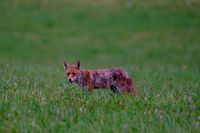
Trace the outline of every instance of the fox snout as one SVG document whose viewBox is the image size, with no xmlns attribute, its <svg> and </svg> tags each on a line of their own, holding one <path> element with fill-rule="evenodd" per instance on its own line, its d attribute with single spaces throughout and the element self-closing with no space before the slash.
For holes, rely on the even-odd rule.
<svg viewBox="0 0 200 133">
<path fill-rule="evenodd" d="M 76 81 L 76 77 L 68 77 L 68 81 L 71 83 L 75 82 Z"/>
<path fill-rule="evenodd" d="M 69 79 L 68 79 L 71 84 L 73 81 L 71 78 Z"/>
</svg>

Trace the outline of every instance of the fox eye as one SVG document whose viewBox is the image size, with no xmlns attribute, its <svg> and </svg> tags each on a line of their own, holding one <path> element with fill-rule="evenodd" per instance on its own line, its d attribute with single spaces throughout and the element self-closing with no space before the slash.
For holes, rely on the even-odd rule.
<svg viewBox="0 0 200 133">
<path fill-rule="evenodd" d="M 70 74 L 72 75 L 76 75 L 76 73 L 72 72 L 73 73 L 67 73 L 68 77 Z"/>
</svg>

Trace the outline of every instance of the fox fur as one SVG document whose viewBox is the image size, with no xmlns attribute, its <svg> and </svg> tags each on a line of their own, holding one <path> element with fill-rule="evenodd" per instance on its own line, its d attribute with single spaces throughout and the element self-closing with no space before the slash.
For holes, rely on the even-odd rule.
<svg viewBox="0 0 200 133">
<path fill-rule="evenodd" d="M 79 62 L 78 60 L 76 65 L 71 65 L 64 61 L 65 62 L 63 62 L 66 75 L 67 78 L 70 83 L 75 83 L 82 87 L 83 88 L 87 89 L 88 91 L 92 91 L 95 89 L 100 89 L 100 88 L 104 89 L 109 88 L 115 93 L 123 93 L 137 95 L 137 89 L 132 79 L 130 77 L 129 79 L 128 73 L 123 70 L 119 68 L 115 68 L 96 70 L 84 70 L 80 68 L 80 60 Z"/>
</svg>

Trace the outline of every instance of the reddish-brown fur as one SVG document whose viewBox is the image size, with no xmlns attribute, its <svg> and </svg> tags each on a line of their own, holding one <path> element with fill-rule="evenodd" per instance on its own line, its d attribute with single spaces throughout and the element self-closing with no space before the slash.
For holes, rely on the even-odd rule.
<svg viewBox="0 0 200 133">
<path fill-rule="evenodd" d="M 110 88 L 113 92 L 118 93 L 123 93 L 137 95 L 137 89 L 132 79 L 130 79 L 127 73 L 121 69 L 117 68 L 106 69 L 98 70 L 84 70 L 80 69 L 80 62 L 78 61 L 76 65 L 70 65 L 65 62 L 64 63 L 64 67 L 66 75 L 68 79 L 71 83 L 74 82 L 80 86 L 90 91 L 94 90 L 92 89 L 106 88 Z"/>
</svg>

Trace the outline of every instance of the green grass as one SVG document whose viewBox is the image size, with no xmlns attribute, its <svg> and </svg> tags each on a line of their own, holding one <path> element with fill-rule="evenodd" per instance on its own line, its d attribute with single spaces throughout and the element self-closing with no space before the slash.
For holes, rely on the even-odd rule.
<svg viewBox="0 0 200 133">
<path fill-rule="evenodd" d="M 104 0 L 98 1 L 88 0 L 82 1 L 62 0 L 58 1 L 50 0 L 33 0 L 29 1 L 23 0 L 8 0 L 4 1 L 0 1 L 0 132 L 111 132 L 195 132 L 200 132 L 200 55 L 199 51 L 200 47 L 200 14 L 199 9 L 200 5 L 197 0 L 191 0 L 191 4 L 187 4 L 187 1 L 177 2 L 170 0 L 133 1 L 131 5 L 128 5 L 128 1 L 116 0 Z M 74 63 L 79 59 L 83 68 L 88 69 L 95 69 L 113 67 L 123 67 L 135 81 L 137 87 L 139 92 L 138 97 L 132 97 L 124 95 L 114 95 L 110 90 L 97 90 L 91 95 L 75 85 L 69 84 L 66 80 L 62 64 L 62 60 L 66 60 L 70 63 Z"/>
</svg>

